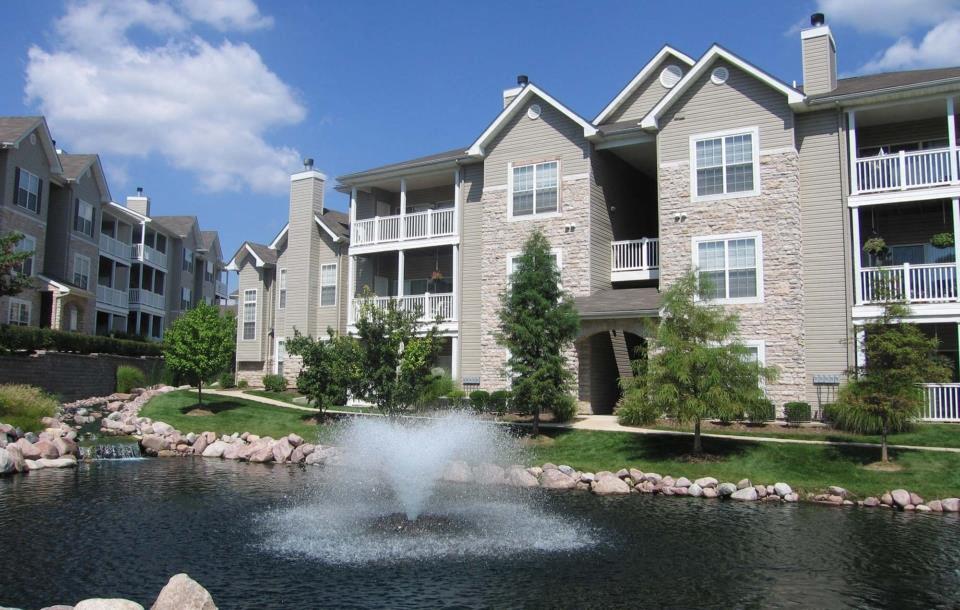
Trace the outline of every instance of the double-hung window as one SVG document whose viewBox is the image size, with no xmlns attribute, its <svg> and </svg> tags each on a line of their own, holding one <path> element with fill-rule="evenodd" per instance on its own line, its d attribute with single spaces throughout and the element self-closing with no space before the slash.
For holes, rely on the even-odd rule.
<svg viewBox="0 0 960 610">
<path fill-rule="evenodd" d="M 39 214 L 42 188 L 42 180 L 37 176 L 28 171 L 16 167 L 15 176 L 16 187 L 14 195 L 14 203 L 18 206 Z"/>
<path fill-rule="evenodd" d="M 75 255 L 74 260 L 74 267 L 73 282 L 75 285 L 84 289 L 88 289 L 91 271 L 91 261 L 88 257 L 80 255 Z"/>
<path fill-rule="evenodd" d="M 182 268 L 183 271 L 187 271 L 193 274 L 194 268 L 194 253 L 184 247 L 183 251 Z"/>
<path fill-rule="evenodd" d="M 36 239 L 31 236 L 25 235 L 17 244 L 15 248 L 15 252 L 31 252 L 30 256 L 17 264 L 15 270 L 20 274 L 26 276 L 32 276 L 34 272 L 34 263 L 36 255 Z"/>
<path fill-rule="evenodd" d="M 758 158 L 758 143 L 757 128 L 743 131 L 691 137 L 691 161 L 694 168 L 693 183 L 693 191 L 695 198 L 716 198 L 725 196 L 752 195 L 759 193 Z"/>
<path fill-rule="evenodd" d="M 254 340 L 256 336 L 257 298 L 257 289 L 246 289 L 243 294 L 243 317 L 242 340 Z"/>
<path fill-rule="evenodd" d="M 519 265 L 521 253 L 509 253 L 507 259 L 507 274 L 508 284 L 512 282 L 512 278 Z M 562 286 L 562 257 L 560 249 L 552 249 L 550 256 L 553 260 L 561 277 L 561 288 Z"/>
<path fill-rule="evenodd" d="M 92 205 L 80 199 L 76 199 L 75 204 L 75 215 L 74 230 L 92 237 L 93 233 L 94 209 Z"/>
<path fill-rule="evenodd" d="M 212 261 L 205 261 L 205 281 L 209 282 L 213 282 L 214 278 L 214 265 Z"/>
<path fill-rule="evenodd" d="M 182 287 L 181 290 L 181 300 L 180 309 L 184 311 L 188 310 L 192 304 L 192 291 L 190 288 Z"/>
<path fill-rule="evenodd" d="M 29 326 L 31 314 L 31 302 L 13 298 L 9 300 L 8 317 L 8 324 L 19 326 Z"/>
<path fill-rule="evenodd" d="M 278 309 L 284 310 L 286 305 L 287 289 L 287 269 L 279 269 L 278 290 L 279 294 L 278 299 Z"/>
<path fill-rule="evenodd" d="M 320 275 L 320 306 L 332 306 L 336 305 L 337 295 L 337 263 L 321 264 Z"/>
<path fill-rule="evenodd" d="M 556 213 L 559 209 L 559 198 L 558 161 L 546 162 L 512 167 L 511 182 L 510 215 L 514 217 L 533 216 L 544 214 Z"/>
<path fill-rule="evenodd" d="M 694 264 L 705 290 L 705 295 L 708 299 L 730 302 L 762 302 L 762 273 L 761 238 L 759 233 L 699 238 L 694 238 L 693 248 Z"/>
</svg>

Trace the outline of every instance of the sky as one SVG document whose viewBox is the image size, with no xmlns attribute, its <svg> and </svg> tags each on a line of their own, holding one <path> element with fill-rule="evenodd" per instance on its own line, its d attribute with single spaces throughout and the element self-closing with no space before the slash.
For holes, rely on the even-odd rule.
<svg viewBox="0 0 960 610">
<path fill-rule="evenodd" d="M 326 207 L 346 210 L 347 197 L 333 190 L 335 176 L 470 144 L 499 113 L 503 89 L 515 86 L 516 74 L 524 74 L 577 113 L 591 120 L 665 43 L 697 58 L 715 41 L 786 82 L 801 81 L 800 32 L 813 12 L 824 12 L 837 42 L 840 76 L 960 64 L 960 0 L 620 1 L 350 2 L 221 0 L 33 0 L 4 3 L 5 36 L 0 39 L 0 115 L 45 114 L 54 138 L 67 153 L 100 153 L 114 200 L 122 203 L 140 185 L 151 198 L 154 215 L 197 215 L 203 228 L 219 230 L 226 259 L 245 239 L 268 244 L 286 221 L 289 178 L 309 156 L 327 176 Z"/>
</svg>

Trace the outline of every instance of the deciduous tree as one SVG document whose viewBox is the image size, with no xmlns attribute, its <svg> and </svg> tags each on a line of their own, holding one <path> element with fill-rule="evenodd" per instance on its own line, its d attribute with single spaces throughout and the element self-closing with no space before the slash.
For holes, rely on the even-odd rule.
<svg viewBox="0 0 960 610">
<path fill-rule="evenodd" d="M 286 343 L 287 353 L 302 357 L 302 367 L 297 378 L 297 390 L 308 398 L 311 404 L 320 410 L 322 418 L 329 408 L 346 404 L 349 392 L 355 386 L 362 375 L 360 345 L 356 339 L 347 335 L 335 336 L 333 329 L 328 329 L 328 338 L 324 340 L 316 340 L 312 337 L 295 332 L 295 336 Z"/>
<path fill-rule="evenodd" d="M 31 277 L 23 272 L 23 264 L 35 253 L 31 251 L 18 251 L 17 247 L 24 238 L 23 234 L 16 232 L 11 232 L 0 236 L 0 296 L 14 296 L 30 285 Z"/>
<path fill-rule="evenodd" d="M 198 390 L 198 402 L 202 404 L 202 385 L 204 380 L 221 372 L 229 366 L 235 356 L 236 322 L 234 316 L 228 313 L 224 314 L 216 307 L 202 302 L 194 308 L 182 314 L 165 332 L 163 354 L 167 366 L 184 377 L 196 383 Z"/>
</svg>

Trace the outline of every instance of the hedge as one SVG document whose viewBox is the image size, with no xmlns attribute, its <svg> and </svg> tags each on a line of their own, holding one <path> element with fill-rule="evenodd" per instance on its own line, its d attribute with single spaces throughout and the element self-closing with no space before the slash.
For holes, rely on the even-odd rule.
<svg viewBox="0 0 960 610">
<path fill-rule="evenodd" d="M 162 356 L 162 346 L 158 343 L 153 343 L 127 340 L 55 330 L 44 328 L 0 325 L 0 351 L 31 351 L 44 350 L 85 354 L 95 353 L 128 356 Z"/>
</svg>

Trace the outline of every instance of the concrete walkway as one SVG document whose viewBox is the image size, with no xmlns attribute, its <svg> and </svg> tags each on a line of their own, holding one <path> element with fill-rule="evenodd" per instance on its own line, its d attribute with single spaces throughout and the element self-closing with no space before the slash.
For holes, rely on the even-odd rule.
<svg viewBox="0 0 960 610">
<path fill-rule="evenodd" d="M 580 415 L 572 423 L 541 423 L 541 427 L 547 429 L 569 429 L 608 432 L 622 432 L 645 435 L 693 436 L 693 432 L 664 430 L 624 426 L 620 425 L 615 415 Z M 861 442 L 783 438 L 746 435 L 725 435 L 702 432 L 700 437 L 709 438 L 771 443 L 867 448 L 879 448 L 880 444 Z M 237 398 L 274 406 L 316 413 L 317 409 L 298 405 L 287 402 L 246 393 L 240 390 L 212 390 L 205 390 L 206 393 Z M 960 454 L 960 448 L 888 444 L 889 449 L 925 451 Z M 380 413 L 361 413 L 331 409 L 326 412 L 333 414 L 368 415 L 380 416 Z M 502 424 L 526 426 L 531 424 L 512 422 L 494 422 Z"/>
</svg>

